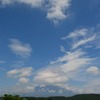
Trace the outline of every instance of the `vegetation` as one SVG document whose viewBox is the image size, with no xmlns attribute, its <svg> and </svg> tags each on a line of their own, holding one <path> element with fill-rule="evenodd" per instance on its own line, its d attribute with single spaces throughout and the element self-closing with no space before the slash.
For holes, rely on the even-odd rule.
<svg viewBox="0 0 100 100">
<path fill-rule="evenodd" d="M 14 95 L 16 96 L 5 94 L 3 98 L 1 99 L 4 100 L 24 100 L 18 96 L 20 95 Z"/>
<path fill-rule="evenodd" d="M 19 97 L 17 94 L 16 96 L 5 94 L 3 98 L 1 99 L 4 100 L 100 100 L 100 94 L 85 94 L 77 95 L 70 97 L 27 97 L 23 98 L 25 97 Z"/>
</svg>

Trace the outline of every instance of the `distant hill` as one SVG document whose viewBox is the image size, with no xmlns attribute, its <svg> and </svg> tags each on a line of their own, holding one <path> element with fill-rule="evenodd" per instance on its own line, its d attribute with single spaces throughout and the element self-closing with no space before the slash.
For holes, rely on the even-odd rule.
<svg viewBox="0 0 100 100">
<path fill-rule="evenodd" d="M 41 97 L 34 98 L 32 97 L 27 97 L 27 100 L 100 100 L 100 94 L 79 94 L 81 95 L 77 95 L 70 97 L 65 97 L 61 96 L 55 97 L 47 97 L 49 98 L 43 97 L 45 98 Z"/>
<path fill-rule="evenodd" d="M 71 100 L 100 100 L 100 94 L 79 94 L 81 95 L 76 95 L 71 97 L 71 98 L 68 99 Z"/>
</svg>

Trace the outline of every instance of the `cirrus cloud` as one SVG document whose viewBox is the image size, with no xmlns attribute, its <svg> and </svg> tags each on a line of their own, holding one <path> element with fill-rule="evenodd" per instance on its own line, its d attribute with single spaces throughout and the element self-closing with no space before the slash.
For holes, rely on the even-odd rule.
<svg viewBox="0 0 100 100">
<path fill-rule="evenodd" d="M 66 38 L 66 41 L 70 39 L 72 40 L 71 45 L 71 47 L 69 51 L 68 51 L 62 46 L 60 46 L 60 51 L 64 53 L 64 55 L 57 58 L 57 60 L 51 61 L 49 65 L 37 71 L 34 77 L 33 76 L 33 81 L 37 84 L 42 85 L 40 84 L 46 85 L 50 84 L 51 85 L 55 85 L 67 88 L 71 90 L 76 92 L 85 93 L 85 92 L 89 93 L 88 89 L 87 91 L 80 87 L 75 86 L 75 83 L 74 85 L 70 85 L 70 82 L 76 81 L 74 82 L 80 82 L 82 83 L 84 88 L 86 88 L 86 83 L 90 81 L 92 81 L 98 76 L 99 72 L 99 68 L 92 65 L 95 63 L 96 57 L 92 57 L 88 55 L 89 52 L 84 48 L 88 43 L 89 45 L 87 46 L 90 46 L 94 44 L 95 49 L 96 47 L 95 42 L 97 38 L 98 34 L 97 30 L 96 32 L 94 27 L 89 29 L 87 28 L 83 28 L 81 29 L 77 29 L 62 39 L 65 40 Z M 93 88 L 89 90 L 92 90 L 92 92 L 94 88 Z M 89 73 L 88 77 L 87 74 L 87 73 Z M 89 67 L 89 65 L 91 66 L 93 67 Z M 77 41 L 73 41 L 76 40 L 77 38 Z M 90 49 L 89 47 L 88 49 Z"/>
</svg>

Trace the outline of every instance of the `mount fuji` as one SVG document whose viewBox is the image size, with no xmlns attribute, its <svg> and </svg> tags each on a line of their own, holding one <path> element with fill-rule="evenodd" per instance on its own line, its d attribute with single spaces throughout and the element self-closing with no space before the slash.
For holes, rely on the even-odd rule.
<svg viewBox="0 0 100 100">
<path fill-rule="evenodd" d="M 76 94 L 75 92 L 65 89 L 67 88 L 62 88 L 58 86 L 53 86 L 50 85 L 46 86 L 39 86 L 35 87 L 35 88 L 34 92 L 32 92 L 24 93 L 23 96 L 27 96 L 38 97 L 44 97 L 57 96 L 72 96 Z"/>
</svg>

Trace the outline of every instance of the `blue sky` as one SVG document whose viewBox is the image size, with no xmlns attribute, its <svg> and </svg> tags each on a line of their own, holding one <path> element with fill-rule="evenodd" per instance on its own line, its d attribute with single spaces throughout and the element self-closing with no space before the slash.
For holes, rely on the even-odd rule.
<svg viewBox="0 0 100 100">
<path fill-rule="evenodd" d="M 73 91 L 81 93 L 100 93 L 100 60 L 100 5 L 100 1 L 98 0 L 41 0 L 0 0 L 0 80 L 1 78 L 0 87 L 0 94 L 7 92 L 17 92 L 19 93 L 25 91 L 25 92 L 34 91 L 35 86 L 48 85 L 55 85 L 66 88 Z M 26 86 L 26 91 L 25 89 L 21 86 Z M 20 91 L 20 87 L 22 87 L 21 89 Z"/>
</svg>

